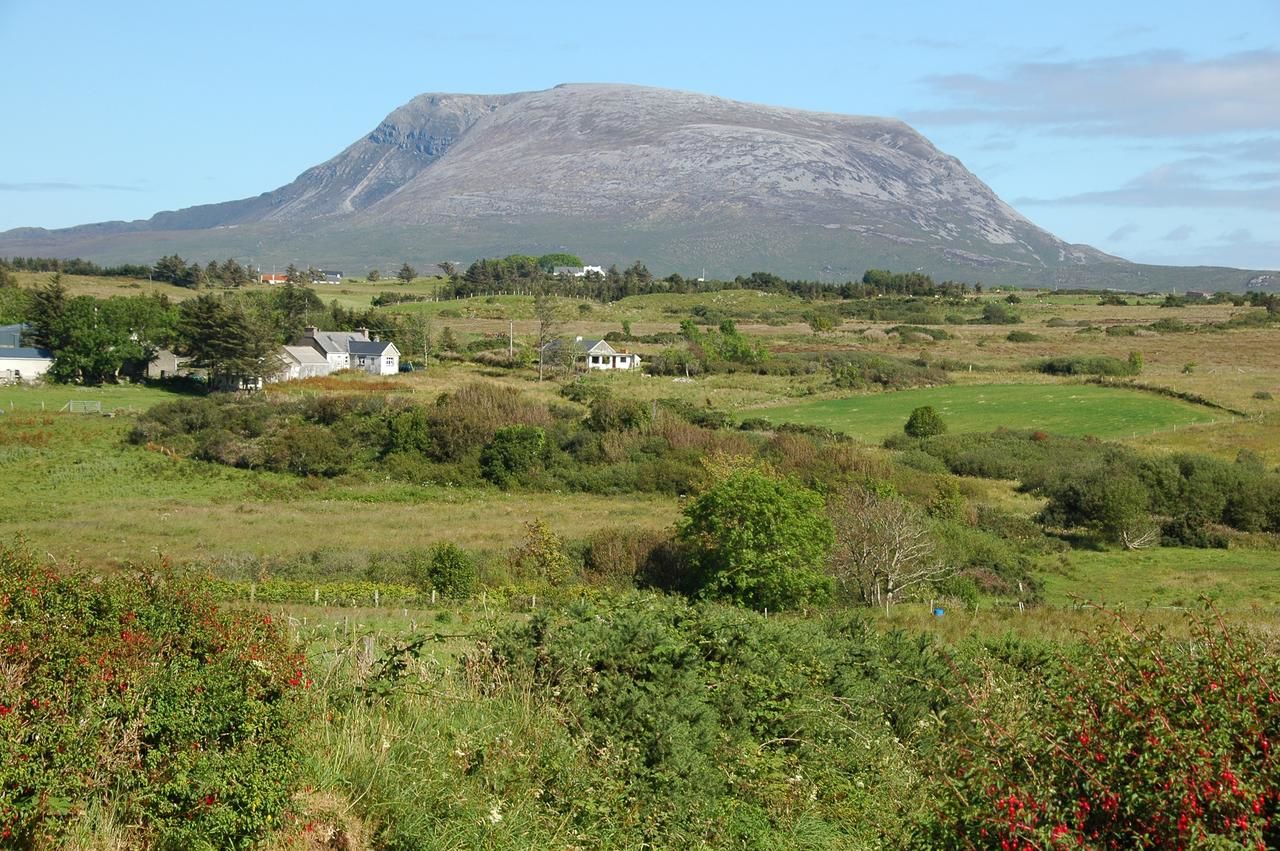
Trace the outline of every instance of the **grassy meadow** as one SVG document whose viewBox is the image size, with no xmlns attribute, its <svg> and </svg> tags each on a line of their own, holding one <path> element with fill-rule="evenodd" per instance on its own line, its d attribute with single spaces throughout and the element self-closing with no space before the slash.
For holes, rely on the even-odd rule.
<svg viewBox="0 0 1280 851">
<path fill-rule="evenodd" d="M 1058 435 L 1126 438 L 1231 418 L 1206 408 L 1137 391 L 1081 384 L 1044 384 L 974 385 L 906 390 L 744 411 L 742 417 L 762 417 L 774 423 L 795 423 L 820 426 L 875 442 L 899 432 L 913 408 L 928 405 L 936 409 L 953 432 L 987 431 L 998 428 L 1041 430 Z"/>
<path fill-rule="evenodd" d="M 1007 478 L 955 477 L 919 448 L 885 449 L 916 406 L 934 406 L 953 435 L 1012 429 L 1113 442 L 1157 458 L 1192 452 L 1275 471 L 1280 456 L 1280 328 L 1229 324 L 1250 312 L 1226 303 L 1167 308 L 1157 296 L 1106 306 L 1095 296 L 1021 292 L 1016 326 L 979 324 L 980 302 L 916 305 L 915 319 L 841 315 L 835 329 L 815 333 L 806 318 L 838 303 L 742 289 L 701 294 L 631 296 L 610 304 L 556 298 L 560 335 L 675 334 L 687 318 L 714 330 L 724 318 L 771 355 L 762 363 L 684 375 L 537 376 L 536 370 L 433 357 L 415 372 L 377 378 L 351 373 L 269 386 L 254 400 L 283 406 L 317 400 L 437 409 L 441 399 L 478 384 L 508 389 L 533 406 L 564 470 L 572 451 L 618 469 L 644 462 L 655 444 L 695 465 L 753 451 L 782 471 L 815 475 L 815 488 L 853 481 L 901 494 L 945 543 L 937 552 L 966 559 L 963 581 L 927 586 L 890 607 L 810 605 L 780 614 L 685 602 L 592 564 L 591 542 L 669 538 L 696 490 L 625 488 L 622 478 L 521 480 L 505 485 L 478 478 L 479 461 L 394 466 L 382 457 L 332 475 L 306 475 L 220 461 L 160 440 L 127 439 L 153 405 L 199 399 L 157 384 L 0 386 L 0 540 L 17 541 L 41 563 L 128 577 L 166 561 L 215 581 L 223 611 L 271 619 L 305 655 L 313 681 L 291 819 L 273 831 L 264 848 L 540 848 L 691 847 L 816 848 L 943 847 L 917 829 L 934 817 L 950 744 L 941 732 L 963 708 L 925 682 L 965 682 L 973 694 L 1010 696 L 998 711 L 1048 712 L 1035 696 L 1045 658 L 1076 651 L 1115 625 L 1115 606 L 1179 637 L 1192 630 L 1184 614 L 1210 600 L 1227 623 L 1280 638 L 1280 537 L 1266 532 L 1211 528 L 1221 549 L 1169 544 L 1131 551 L 1040 520 L 1048 498 Z M 514 335 L 527 348 L 539 330 L 529 296 L 405 302 L 381 309 L 470 341 Z M 475 593 L 387 598 L 404 590 L 404 574 L 378 574 L 446 543 L 475 559 Z M 829 364 L 854 356 L 879 356 L 945 376 L 936 385 L 861 391 L 838 387 Z M 1037 359 L 1104 356 L 1121 359 L 1141 353 L 1140 390 L 1043 375 L 1027 367 Z M 62 847 L 129 848 L 136 829 L 107 807 L 77 814 Z M 440 279 L 365 281 L 314 287 L 322 300 L 365 310 L 380 291 L 435 298 Z M 72 293 L 102 296 L 156 292 L 181 300 L 194 292 L 151 282 L 64 276 Z M 554 578 L 517 576 L 520 554 L 546 544 L 529 530 L 541 521 L 565 559 Z M 275 580 L 358 588 L 315 604 L 255 596 Z M 601 398 L 645 424 L 599 433 L 583 426 Z M 650 361 L 686 342 L 618 342 Z M 754 419 L 836 431 L 812 439 L 803 430 L 738 428 Z M 260 429 L 320 428 L 296 410 Z M 102 415 L 60 412 L 69 400 L 102 402 Z M 1184 323 L 1175 331 L 1152 330 L 1169 317 Z M 20 272 L 23 287 L 49 277 Z"/>
</svg>

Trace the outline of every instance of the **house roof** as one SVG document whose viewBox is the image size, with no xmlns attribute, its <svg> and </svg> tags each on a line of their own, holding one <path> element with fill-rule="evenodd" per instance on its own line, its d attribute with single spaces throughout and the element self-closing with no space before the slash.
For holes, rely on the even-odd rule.
<svg viewBox="0 0 1280 851">
<path fill-rule="evenodd" d="M 356 340 L 354 339 L 349 342 L 349 352 L 354 355 L 368 355 L 380 356 L 385 354 L 390 349 L 395 349 L 390 341 L 374 341 Z"/>
<path fill-rule="evenodd" d="M 0 349 L 0 359 L 43 360 L 53 361 L 53 354 L 48 350 L 38 348 L 22 347 L 15 348 L 6 348 Z"/>
<path fill-rule="evenodd" d="M 27 324 L 13 324 L 0 326 L 0 348 L 13 348 L 20 344 L 23 333 L 29 330 Z"/>
<path fill-rule="evenodd" d="M 627 354 L 623 352 L 618 352 L 605 340 L 597 338 L 579 338 L 573 341 L 555 339 L 551 341 L 544 347 L 544 351 L 556 351 L 563 345 L 569 345 L 575 350 L 582 353 L 601 355 Z"/>
<path fill-rule="evenodd" d="M 282 348 L 285 355 L 301 365 L 327 365 L 327 359 L 314 348 L 310 346 L 283 346 Z"/>
<path fill-rule="evenodd" d="M 354 342 L 369 342 L 367 335 L 360 332 L 350 332 L 340 331 L 336 332 L 322 331 L 316 331 L 303 338 L 303 342 L 310 342 L 314 339 L 314 345 L 326 354 L 352 351 L 350 345 Z"/>
</svg>

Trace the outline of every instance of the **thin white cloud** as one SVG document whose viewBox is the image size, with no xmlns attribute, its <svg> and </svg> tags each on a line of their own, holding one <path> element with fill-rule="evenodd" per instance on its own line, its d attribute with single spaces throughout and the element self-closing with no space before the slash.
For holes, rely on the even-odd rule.
<svg viewBox="0 0 1280 851">
<path fill-rule="evenodd" d="M 1025 197 L 1015 199 L 1015 205 L 1079 206 L 1086 205 L 1162 208 L 1229 208 L 1272 211 L 1280 211 L 1280 175 L 1268 172 L 1237 174 L 1209 174 L 1203 169 L 1216 163 L 1211 157 L 1196 157 L 1165 164 L 1139 175 L 1118 188 L 1086 192 L 1049 198 Z"/>
<path fill-rule="evenodd" d="M 1134 223 L 1128 223 L 1121 226 L 1108 235 L 1107 240 L 1110 242 L 1122 242 L 1140 230 L 1139 226 Z"/>
<path fill-rule="evenodd" d="M 1194 60 L 1177 51 L 1161 51 L 1069 62 L 1045 62 L 1017 64 L 1001 77 L 966 74 L 931 76 L 923 80 L 935 93 L 956 104 L 950 108 L 906 113 L 907 120 L 922 124 L 991 124 L 1014 127 L 1040 127 L 1065 135 L 1118 135 L 1138 137 L 1178 137 L 1280 130 L 1280 51 L 1268 49 L 1240 52 L 1213 59 Z"/>
<path fill-rule="evenodd" d="M 1186 242 L 1195 232 L 1194 226 L 1183 224 L 1172 229 L 1162 237 L 1162 240 L 1170 242 Z"/>
<path fill-rule="evenodd" d="M 53 181 L 30 181 L 28 182 L 0 182 L 0 192 L 101 191 L 143 191 L 138 187 L 112 184 L 80 183 Z"/>
</svg>

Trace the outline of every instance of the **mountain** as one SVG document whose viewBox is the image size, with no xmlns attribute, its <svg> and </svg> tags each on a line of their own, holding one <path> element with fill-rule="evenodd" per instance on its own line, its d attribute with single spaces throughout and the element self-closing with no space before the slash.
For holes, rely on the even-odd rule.
<svg viewBox="0 0 1280 851">
<path fill-rule="evenodd" d="M 101 223 L 53 231 L 26 228 L 0 233 L 0 255 L 79 256 L 103 262 L 144 262 L 174 251 L 194 260 L 251 256 L 258 264 L 299 262 L 360 272 L 364 269 L 509 254 L 569 250 L 602 265 L 643 259 L 654 270 L 727 276 L 761 269 L 793 277 L 844 280 L 872 267 L 925 270 L 936 277 L 1001 283 L 1147 287 L 1192 285 L 1242 288 L 1250 272 L 1141 266 L 1057 238 L 1020 215 L 960 163 L 901 121 L 763 106 L 690 93 L 626 85 L 574 84 L 536 92 L 500 95 L 423 94 L 391 113 L 368 135 L 285 186 L 253 198 L 159 213 L 147 221 Z"/>
</svg>

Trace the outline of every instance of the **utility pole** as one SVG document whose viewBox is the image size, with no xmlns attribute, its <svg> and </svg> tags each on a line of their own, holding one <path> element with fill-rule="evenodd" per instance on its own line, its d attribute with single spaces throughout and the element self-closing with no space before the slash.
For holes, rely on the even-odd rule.
<svg viewBox="0 0 1280 851">
<path fill-rule="evenodd" d="M 509 320 L 509 360 L 513 359 L 514 355 L 514 351 L 513 320 Z"/>
</svg>

